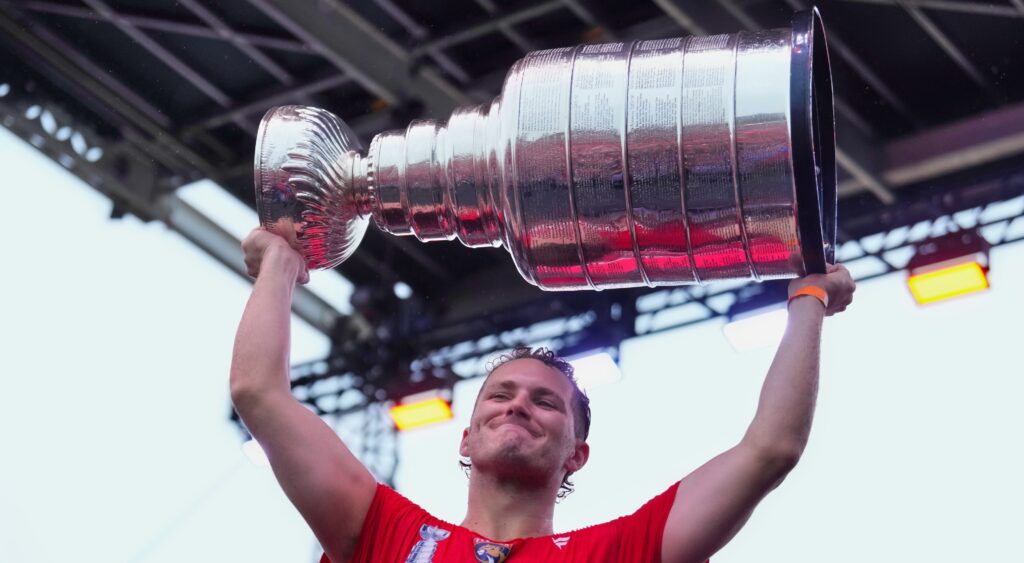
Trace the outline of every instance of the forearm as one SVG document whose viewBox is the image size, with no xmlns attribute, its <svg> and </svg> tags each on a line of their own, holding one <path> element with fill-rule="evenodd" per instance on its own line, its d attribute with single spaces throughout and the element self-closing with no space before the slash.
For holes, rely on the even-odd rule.
<svg viewBox="0 0 1024 563">
<path fill-rule="evenodd" d="M 242 317 L 235 339 L 230 377 L 231 392 L 237 408 L 242 408 L 238 403 L 249 397 L 277 391 L 290 392 L 289 377 L 289 364 L 291 305 L 295 280 L 301 267 L 297 259 L 284 253 L 269 252 L 265 258 Z"/>
<path fill-rule="evenodd" d="M 820 345 L 822 325 L 825 314 L 825 308 L 815 298 L 803 297 L 794 300 L 790 306 L 787 327 L 762 388 L 756 414 L 743 440 L 762 451 L 795 460 L 802 452 L 808 440 L 817 396 L 820 360 Z"/>
</svg>

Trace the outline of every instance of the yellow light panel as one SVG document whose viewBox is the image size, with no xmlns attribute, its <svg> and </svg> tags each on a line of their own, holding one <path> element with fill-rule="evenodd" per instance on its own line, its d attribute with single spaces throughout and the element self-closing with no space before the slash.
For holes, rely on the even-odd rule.
<svg viewBox="0 0 1024 563">
<path fill-rule="evenodd" d="M 910 276 L 908 280 L 908 286 L 919 304 L 926 304 L 987 289 L 989 286 L 986 274 L 979 263 L 972 261 L 924 273 Z"/>
<path fill-rule="evenodd" d="M 453 417 L 451 409 L 447 402 L 440 398 L 434 398 L 407 404 L 402 404 L 392 407 L 390 411 L 391 418 L 399 430 L 407 430 L 449 420 Z"/>
</svg>

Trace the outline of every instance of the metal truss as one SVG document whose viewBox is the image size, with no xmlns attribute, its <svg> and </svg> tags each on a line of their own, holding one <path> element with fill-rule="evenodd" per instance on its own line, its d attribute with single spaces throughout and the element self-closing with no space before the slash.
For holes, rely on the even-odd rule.
<svg viewBox="0 0 1024 563">
<path fill-rule="evenodd" d="M 349 449 L 375 477 L 378 481 L 395 488 L 395 477 L 399 462 L 397 433 L 390 419 L 386 405 L 375 403 L 356 413 L 333 417 L 335 432 L 341 436 Z"/>
<path fill-rule="evenodd" d="M 1010 18 L 1024 18 L 1024 2 L 1020 0 L 1009 0 L 1013 6 L 1000 5 L 996 3 L 954 0 L 842 0 L 846 2 L 872 4 L 898 7 L 900 6 L 946 12 Z"/>
<path fill-rule="evenodd" d="M 76 120 L 37 88 L 39 114 L 29 118 L 25 105 L 0 96 L 3 124 L 113 200 L 115 209 L 164 221 L 242 275 L 236 241 L 172 195 L 177 185 L 206 176 L 226 186 L 236 171 L 251 171 L 251 158 L 218 140 L 214 130 L 233 123 L 249 136 L 255 134 L 257 115 L 273 104 L 308 103 L 313 96 L 341 88 L 362 88 L 392 111 L 408 107 L 401 119 L 423 116 L 446 118 L 452 108 L 496 95 L 503 72 L 471 77 L 452 51 L 491 34 L 500 34 L 524 53 L 546 47 L 524 33 L 530 23 L 558 12 L 569 12 L 593 40 L 623 41 L 679 34 L 706 35 L 723 23 L 706 21 L 681 0 L 652 0 L 661 14 L 628 28 L 610 28 L 589 0 L 536 0 L 508 9 L 493 0 L 475 0 L 486 16 L 438 35 L 391 0 L 374 0 L 373 4 L 401 29 L 393 37 L 383 33 L 341 0 L 323 0 L 314 4 L 284 0 L 247 0 L 283 30 L 278 34 L 241 31 L 197 0 L 180 1 L 190 19 L 153 16 L 113 7 L 109 0 L 82 0 L 85 6 L 49 0 L 0 1 L 0 33 L 22 45 L 27 66 L 50 69 L 57 85 L 80 99 L 122 136 L 106 140 L 80 125 L 80 151 L 54 135 L 41 120 L 44 111 L 62 125 Z M 654 290 L 624 290 L 596 295 L 545 295 L 543 299 L 478 318 L 417 331 L 389 316 L 372 325 L 360 317 L 344 318 L 300 287 L 295 310 L 336 342 L 330 358 L 293 369 L 295 394 L 321 416 L 360 412 L 417 389 L 448 386 L 484 372 L 482 358 L 518 343 L 544 342 L 564 350 L 590 337 L 620 340 L 722 317 L 743 287 L 742 283 Z M 838 163 L 849 177 L 840 185 L 840 195 L 865 209 L 840 221 L 845 231 L 839 257 L 853 267 L 859 280 L 903 269 L 916 240 L 977 222 L 995 245 L 1021 240 L 1021 213 L 995 220 L 992 201 L 1020 201 L 1021 173 L 1015 170 L 985 182 L 915 190 L 914 184 L 937 183 L 963 170 L 1024 154 L 1024 106 L 1006 107 L 963 126 L 921 132 L 908 139 L 879 144 L 873 126 L 842 96 L 837 96 Z M 39 14 L 108 21 L 208 98 L 213 110 L 180 124 L 62 38 Z M 230 96 L 216 77 L 204 75 L 154 40 L 154 31 L 215 40 L 235 46 L 274 80 L 252 96 Z M 928 16 L 933 11 L 1024 19 L 1024 0 L 1004 4 L 935 0 L 842 0 L 846 2 L 878 4 L 904 10 L 987 96 L 1000 105 L 1006 96 Z M 850 45 L 831 32 L 831 51 L 906 122 L 921 127 L 922 120 Z M 327 72 L 301 80 L 268 56 L 273 51 L 316 56 L 331 64 Z M 389 243 L 440 280 L 449 274 L 414 243 L 397 238 Z M 717 5 L 748 30 L 762 27 L 742 0 L 715 0 Z M 386 110 L 350 122 L 357 134 L 366 136 L 395 125 Z M 415 316 L 412 302 L 395 302 L 393 296 L 382 308 L 406 320 Z M 382 261 L 372 268 L 388 280 L 397 278 Z M 784 0 L 792 9 L 807 9 L 808 0 Z M 974 140 L 972 145 L 957 145 L 957 138 Z M 17 95 L 23 83 L 10 82 Z M 376 260 L 357 253 L 353 260 Z"/>
<path fill-rule="evenodd" d="M 556 299 L 538 307 L 503 311 L 484 319 L 473 319 L 458 326 L 438 327 L 436 334 L 406 335 L 435 345 L 428 352 L 402 357 L 400 352 L 381 352 L 387 343 L 350 343 L 345 349 L 336 349 L 328 359 L 293 366 L 292 384 L 295 395 L 319 415 L 345 415 L 429 389 L 452 388 L 457 382 L 487 374 L 489 356 L 521 344 L 547 346 L 564 355 L 568 350 L 581 351 L 588 347 L 617 346 L 622 340 L 677 329 L 724 317 L 750 283 L 740 281 L 642 291 L 607 291 L 576 303 Z M 904 212 L 890 219 L 896 226 L 842 243 L 836 260 L 845 264 L 858 282 L 902 271 L 913 256 L 918 243 L 958 230 L 977 228 L 993 247 L 1024 241 L 1024 169 L 1017 173 L 973 187 L 974 196 L 984 203 L 964 208 L 958 206 L 969 201 L 934 196 L 904 208 Z M 930 211 L 933 215 L 917 220 L 912 218 Z M 482 331 L 487 326 L 501 328 L 492 332 Z"/>
<path fill-rule="evenodd" d="M 129 212 L 145 221 L 159 220 L 242 277 L 248 278 L 242 259 L 239 241 L 219 226 L 171 192 L 161 188 L 159 166 L 149 154 L 128 143 L 111 144 L 87 124 L 75 118 L 34 81 L 0 81 L 0 123 L 111 200 L 113 204 L 112 217 L 119 217 Z M 298 287 L 294 304 L 296 314 L 323 332 L 335 330 L 341 318 L 340 313 L 305 287 Z M 358 322 L 358 318 L 351 318 L 348 322 Z"/>
<path fill-rule="evenodd" d="M 472 99 L 445 78 L 451 76 L 462 89 L 477 81 L 445 51 L 491 33 L 500 33 L 525 53 L 538 47 L 515 28 L 559 10 L 567 10 L 603 40 L 629 40 L 635 35 L 632 30 L 612 31 L 583 0 L 546 0 L 505 11 L 490 0 L 476 0 L 488 18 L 437 37 L 392 0 L 374 0 L 374 4 L 410 36 L 408 49 L 371 26 L 352 9 L 337 0 L 322 1 L 320 10 L 284 0 L 248 0 L 258 9 L 302 41 L 291 38 L 237 31 L 196 0 L 184 0 L 181 5 L 203 24 L 116 11 L 103 0 L 82 0 L 88 8 L 45 0 L 31 0 L 21 7 L 27 11 L 87 19 L 104 18 L 206 95 L 223 110 L 181 127 L 183 139 L 197 138 L 225 156 L 231 152 L 204 133 L 231 122 L 251 136 L 256 132 L 254 117 L 271 105 L 286 103 L 309 103 L 309 96 L 353 81 L 393 107 L 412 97 L 422 100 L 427 114 L 443 119 L 454 106 L 476 103 L 498 92 L 479 93 Z M 219 40 L 232 44 L 278 81 L 280 87 L 242 101 L 233 99 L 209 79 L 164 48 L 147 34 L 151 30 Z M 834 106 L 840 118 L 837 162 L 854 180 L 884 203 L 893 204 L 897 199 L 879 164 L 883 160 L 870 124 L 839 95 Z M 922 10 L 958 11 L 1004 17 L 1024 17 L 1024 0 L 1014 0 L 1013 7 L 957 2 L 917 0 L 845 0 L 902 7 L 953 61 L 999 104 L 1006 98 Z M 880 97 L 909 122 L 920 125 L 921 120 L 845 41 L 830 33 L 833 52 L 858 74 Z M 266 49 L 304 52 L 322 56 L 342 72 L 300 84 L 291 74 L 263 53 Z M 666 19 L 676 23 L 687 34 L 708 34 L 707 28 L 675 0 L 654 0 Z M 762 28 L 738 0 L 715 0 L 727 13 L 749 30 Z M 792 9 L 807 9 L 806 0 L 785 0 Z M 374 128 L 355 126 L 356 132 L 367 137 Z M 443 72 L 439 74 L 421 63 L 425 58 Z M 635 26 L 646 30 L 656 21 Z M 408 72 L 393 72 L 396 67 Z"/>
</svg>

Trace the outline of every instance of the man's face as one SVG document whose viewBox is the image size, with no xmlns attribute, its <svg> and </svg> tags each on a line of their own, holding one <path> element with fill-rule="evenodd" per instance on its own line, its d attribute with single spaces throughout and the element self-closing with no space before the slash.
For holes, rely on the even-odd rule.
<svg viewBox="0 0 1024 563">
<path fill-rule="evenodd" d="M 555 477 L 560 482 L 564 473 L 577 471 L 587 461 L 587 445 L 576 439 L 572 406 L 573 386 L 563 373 L 537 360 L 526 358 L 507 362 L 494 370 L 486 380 L 477 400 L 469 428 L 465 429 L 460 448 L 461 455 L 470 458 L 475 471 L 483 471 L 514 479 L 533 482 L 546 482 Z"/>
</svg>

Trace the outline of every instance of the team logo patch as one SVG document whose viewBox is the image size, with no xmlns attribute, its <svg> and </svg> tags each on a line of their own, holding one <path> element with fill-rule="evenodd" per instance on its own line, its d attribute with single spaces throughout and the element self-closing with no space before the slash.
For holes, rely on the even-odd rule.
<svg viewBox="0 0 1024 563">
<path fill-rule="evenodd" d="M 558 547 L 561 551 L 568 543 L 570 539 L 570 535 L 561 537 L 552 538 L 554 545 Z"/>
<path fill-rule="evenodd" d="M 450 531 L 444 530 L 434 526 L 423 524 L 420 529 L 421 540 L 415 544 L 407 558 L 405 563 L 432 563 L 434 555 L 438 547 L 438 542 L 445 540 L 450 536 Z"/>
<path fill-rule="evenodd" d="M 476 560 L 481 563 L 504 563 L 508 558 L 512 549 L 512 544 L 505 544 L 497 543 L 475 538 L 474 541 L 474 553 Z"/>
</svg>

